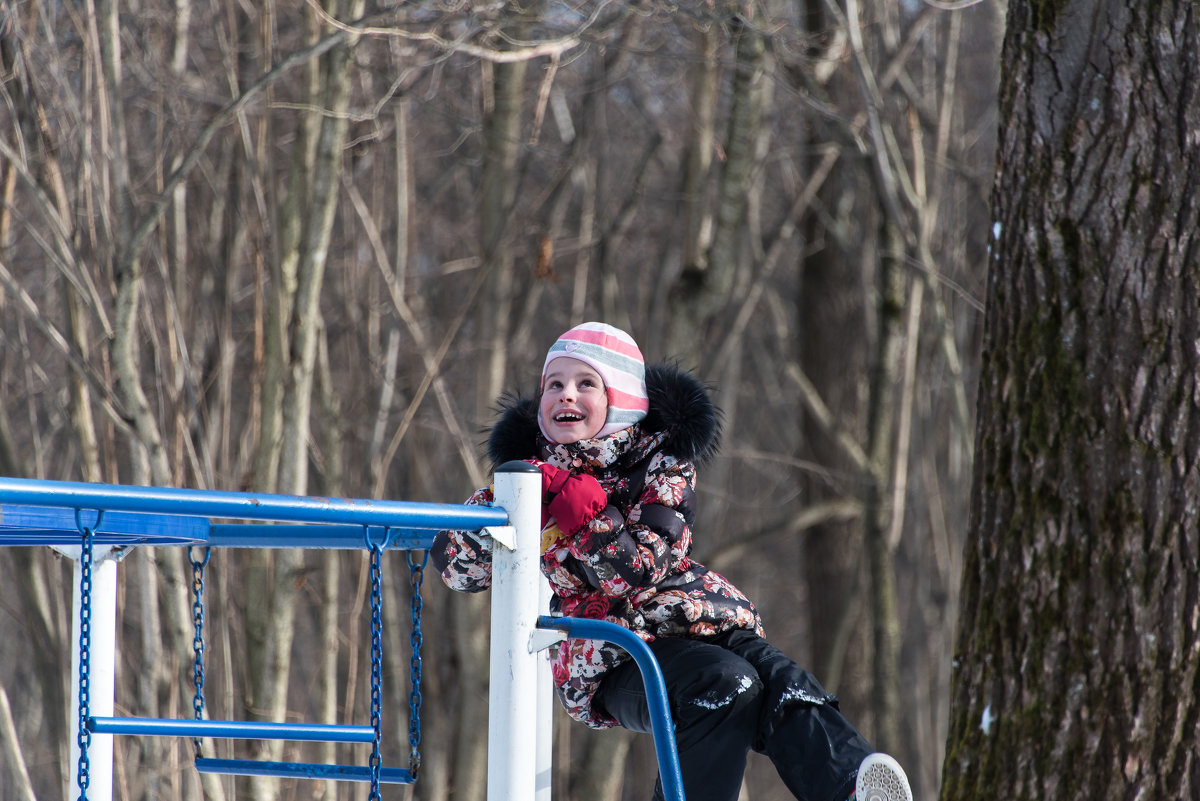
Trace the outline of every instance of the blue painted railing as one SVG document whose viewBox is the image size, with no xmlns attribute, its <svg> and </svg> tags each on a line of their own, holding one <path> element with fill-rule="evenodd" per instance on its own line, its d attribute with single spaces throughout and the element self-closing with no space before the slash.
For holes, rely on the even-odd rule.
<svg viewBox="0 0 1200 801">
<path fill-rule="evenodd" d="M 665 683 L 658 663 L 646 642 L 630 630 L 611 622 L 581 618 L 540 616 L 537 624 L 539 628 L 562 630 L 572 638 L 604 640 L 618 645 L 631 655 L 640 670 L 645 688 L 650 714 L 652 734 L 654 740 L 660 780 L 666 801 L 685 801 L 680 768 Z"/>
<path fill-rule="evenodd" d="M 219 547 L 363 548 L 363 527 L 379 529 L 371 535 L 388 537 L 387 548 L 426 548 L 435 533 L 443 529 L 476 530 L 508 524 L 505 509 L 481 506 L 319 497 L 38 480 L 0 477 L 0 545 L 79 545 L 80 525 L 94 529 L 96 544 L 208 545 Z M 214 521 L 266 521 L 304 525 L 261 526 Z"/>
</svg>

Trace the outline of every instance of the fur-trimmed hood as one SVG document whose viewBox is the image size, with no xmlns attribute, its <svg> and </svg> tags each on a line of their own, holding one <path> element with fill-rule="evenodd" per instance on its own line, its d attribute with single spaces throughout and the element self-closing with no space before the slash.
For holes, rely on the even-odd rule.
<svg viewBox="0 0 1200 801">
<path fill-rule="evenodd" d="M 712 459 L 719 449 L 721 430 L 721 411 L 712 401 L 705 384 L 673 363 L 646 366 L 646 382 L 649 401 L 649 412 L 639 425 L 645 433 L 652 435 L 666 430 L 667 436 L 661 447 L 668 455 L 702 464 Z M 499 419 L 490 432 L 487 443 L 487 454 L 494 465 L 534 457 L 539 451 L 538 398 L 521 395 L 505 395 L 499 401 Z"/>
</svg>

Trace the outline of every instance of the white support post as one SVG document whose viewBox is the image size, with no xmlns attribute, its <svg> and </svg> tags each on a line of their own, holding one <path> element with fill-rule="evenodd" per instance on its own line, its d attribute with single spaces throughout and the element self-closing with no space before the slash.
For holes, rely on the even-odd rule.
<svg viewBox="0 0 1200 801">
<path fill-rule="evenodd" d="M 117 561 L 110 548 L 95 548 L 92 568 L 89 625 L 90 637 L 89 660 L 89 715 L 109 718 L 114 712 L 116 645 Z M 63 548 L 62 551 L 74 559 L 73 645 L 70 718 L 70 743 L 71 749 L 70 784 L 64 797 L 70 799 L 79 798 L 78 772 L 79 768 L 79 697 L 80 653 L 79 649 L 82 563 L 81 548 Z M 113 734 L 92 734 L 88 751 L 89 763 L 87 797 L 90 801 L 112 801 L 113 752 Z"/>
<path fill-rule="evenodd" d="M 536 740 L 537 744 L 536 765 L 536 783 L 534 801 L 551 801 L 552 796 L 553 762 L 553 712 L 556 702 L 550 663 L 550 649 L 539 649 L 535 646 L 537 661 L 537 721 Z M 548 612 L 551 593 L 548 581 L 539 580 L 539 612 L 543 614 Z M 540 529 L 539 532 L 539 547 L 537 553 L 540 561 Z"/>
<path fill-rule="evenodd" d="M 512 536 L 508 545 L 493 537 L 488 745 L 488 801 L 528 801 L 537 797 L 539 766 L 537 739 L 539 716 L 539 661 L 546 657 L 532 651 L 532 642 L 543 597 L 539 561 L 541 493 L 541 472 L 532 464 L 517 461 L 500 466 L 495 475 L 495 503 L 508 512 Z"/>
</svg>

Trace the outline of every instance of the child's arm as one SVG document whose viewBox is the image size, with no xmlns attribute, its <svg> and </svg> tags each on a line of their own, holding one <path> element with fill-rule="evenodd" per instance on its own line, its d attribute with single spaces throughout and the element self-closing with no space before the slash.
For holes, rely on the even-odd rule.
<svg viewBox="0 0 1200 801">
<path fill-rule="evenodd" d="M 597 585 L 605 594 L 616 596 L 632 595 L 656 584 L 678 569 L 687 569 L 695 514 L 694 467 L 690 461 L 659 455 L 653 459 L 647 471 L 644 489 L 637 504 L 631 509 L 627 518 L 610 504 L 568 543 L 569 553 L 587 566 Z"/>
<path fill-rule="evenodd" d="M 490 588 L 492 572 L 492 539 L 465 531 L 453 530 L 443 530 L 436 535 L 430 550 L 430 558 L 446 586 L 452 590 L 464 592 L 478 592 Z M 466 503 L 477 505 L 490 505 L 494 499 L 492 489 L 488 487 L 476 491 Z"/>
</svg>

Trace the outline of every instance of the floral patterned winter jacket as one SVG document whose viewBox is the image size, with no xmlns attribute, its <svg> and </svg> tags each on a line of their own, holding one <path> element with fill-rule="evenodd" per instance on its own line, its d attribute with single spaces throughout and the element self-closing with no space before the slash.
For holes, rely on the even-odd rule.
<svg viewBox="0 0 1200 801">
<path fill-rule="evenodd" d="M 762 633 L 760 618 L 751 602 L 725 577 L 690 559 L 695 508 L 695 465 L 713 457 L 719 441 L 719 414 L 701 383 L 676 367 L 648 366 L 646 378 L 651 410 L 641 423 L 606 437 L 564 445 L 547 442 L 537 426 L 537 399 L 508 397 L 487 444 L 494 465 L 515 459 L 532 459 L 595 476 L 608 495 L 608 505 L 575 536 L 563 536 L 551 520 L 544 529 L 541 568 L 553 591 L 551 612 L 619 623 L 648 641 L 660 636 L 705 637 L 739 627 Z M 559 645 L 552 672 L 560 700 L 570 716 L 596 729 L 617 723 L 591 701 L 605 673 L 630 658 L 624 650 L 602 641 L 570 639 Z M 430 555 L 445 584 L 455 591 L 476 592 L 491 586 L 491 539 L 462 531 L 442 531 L 436 538 Z M 477 490 L 467 503 L 490 504 L 493 500 L 491 487 Z"/>
</svg>

